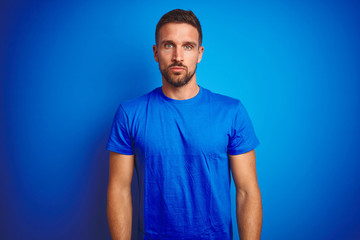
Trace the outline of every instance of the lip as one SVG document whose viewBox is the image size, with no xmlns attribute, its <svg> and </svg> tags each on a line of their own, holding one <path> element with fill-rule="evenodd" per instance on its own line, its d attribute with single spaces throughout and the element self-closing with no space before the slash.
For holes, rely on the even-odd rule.
<svg viewBox="0 0 360 240">
<path fill-rule="evenodd" d="M 181 67 L 172 67 L 170 68 L 172 71 L 176 71 L 176 72 L 185 70 L 185 68 Z"/>
</svg>

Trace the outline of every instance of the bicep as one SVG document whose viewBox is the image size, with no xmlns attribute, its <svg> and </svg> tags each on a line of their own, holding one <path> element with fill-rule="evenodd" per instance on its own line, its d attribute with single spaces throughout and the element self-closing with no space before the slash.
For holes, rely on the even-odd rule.
<svg viewBox="0 0 360 240">
<path fill-rule="evenodd" d="M 229 155 L 231 170 L 234 182 L 237 190 L 248 191 L 254 188 L 258 188 L 257 176 L 256 169 L 256 163 L 255 150 L 251 150 L 251 151 L 241 154 L 237 155 Z"/>
<path fill-rule="evenodd" d="M 109 166 L 109 187 L 124 188 L 126 188 L 131 187 L 131 183 L 133 175 L 134 169 L 134 155 L 125 155 L 110 151 Z"/>
</svg>

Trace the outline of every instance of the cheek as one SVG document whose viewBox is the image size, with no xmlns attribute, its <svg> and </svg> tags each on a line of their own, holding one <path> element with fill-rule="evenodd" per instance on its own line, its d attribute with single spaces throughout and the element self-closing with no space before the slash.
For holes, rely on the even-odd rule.
<svg viewBox="0 0 360 240">
<path fill-rule="evenodd" d="M 158 55 L 159 64 L 161 64 L 165 65 L 172 60 L 171 59 L 171 58 L 169 54 L 160 54 L 162 55 Z"/>
<path fill-rule="evenodd" d="M 191 54 L 193 55 L 189 56 L 188 67 L 192 69 L 196 67 L 198 60 L 198 55 L 196 54 Z"/>
<path fill-rule="evenodd" d="M 167 61 L 163 58 L 159 58 L 159 61 L 158 62 L 160 66 L 166 66 L 167 65 Z"/>
<path fill-rule="evenodd" d="M 158 59 L 161 61 L 158 62 L 159 66 L 159 68 L 163 71 L 167 69 L 170 64 L 167 62 L 163 60 L 165 59 Z"/>
</svg>

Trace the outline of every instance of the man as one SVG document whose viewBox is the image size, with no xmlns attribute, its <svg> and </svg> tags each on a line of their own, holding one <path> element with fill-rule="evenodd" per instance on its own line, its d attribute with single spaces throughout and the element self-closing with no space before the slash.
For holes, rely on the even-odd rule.
<svg viewBox="0 0 360 240">
<path fill-rule="evenodd" d="M 260 239 L 262 216 L 261 198 L 256 175 L 254 148 L 259 144 L 244 106 L 238 100 L 214 93 L 197 85 L 196 78 L 196 68 L 203 55 L 201 24 L 191 11 L 176 9 L 165 14 L 157 24 L 155 36 L 156 43 L 153 47 L 154 57 L 158 63 L 162 77 L 162 87 L 136 99 L 122 103 L 117 110 L 107 148 L 110 152 L 110 172 L 108 192 L 108 216 L 110 231 L 113 239 L 131 239 L 132 215 L 131 184 L 134 166 L 138 173 L 140 202 L 137 207 L 140 212 L 138 231 L 138 239 L 232 239 L 230 200 L 230 167 L 236 187 L 236 212 L 240 239 Z"/>
</svg>

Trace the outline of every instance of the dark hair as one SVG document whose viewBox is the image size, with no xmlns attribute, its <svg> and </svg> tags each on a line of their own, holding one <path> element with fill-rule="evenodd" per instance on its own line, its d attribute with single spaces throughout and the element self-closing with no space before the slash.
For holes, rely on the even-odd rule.
<svg viewBox="0 0 360 240">
<path fill-rule="evenodd" d="M 180 9 L 175 9 L 163 15 L 157 24 L 155 33 L 155 37 L 156 45 L 158 42 L 158 37 L 160 28 L 164 25 L 168 23 L 185 23 L 189 24 L 193 26 L 197 29 L 199 36 L 199 46 L 201 46 L 202 42 L 202 32 L 200 23 L 198 19 L 192 11 L 187 11 Z"/>
</svg>

